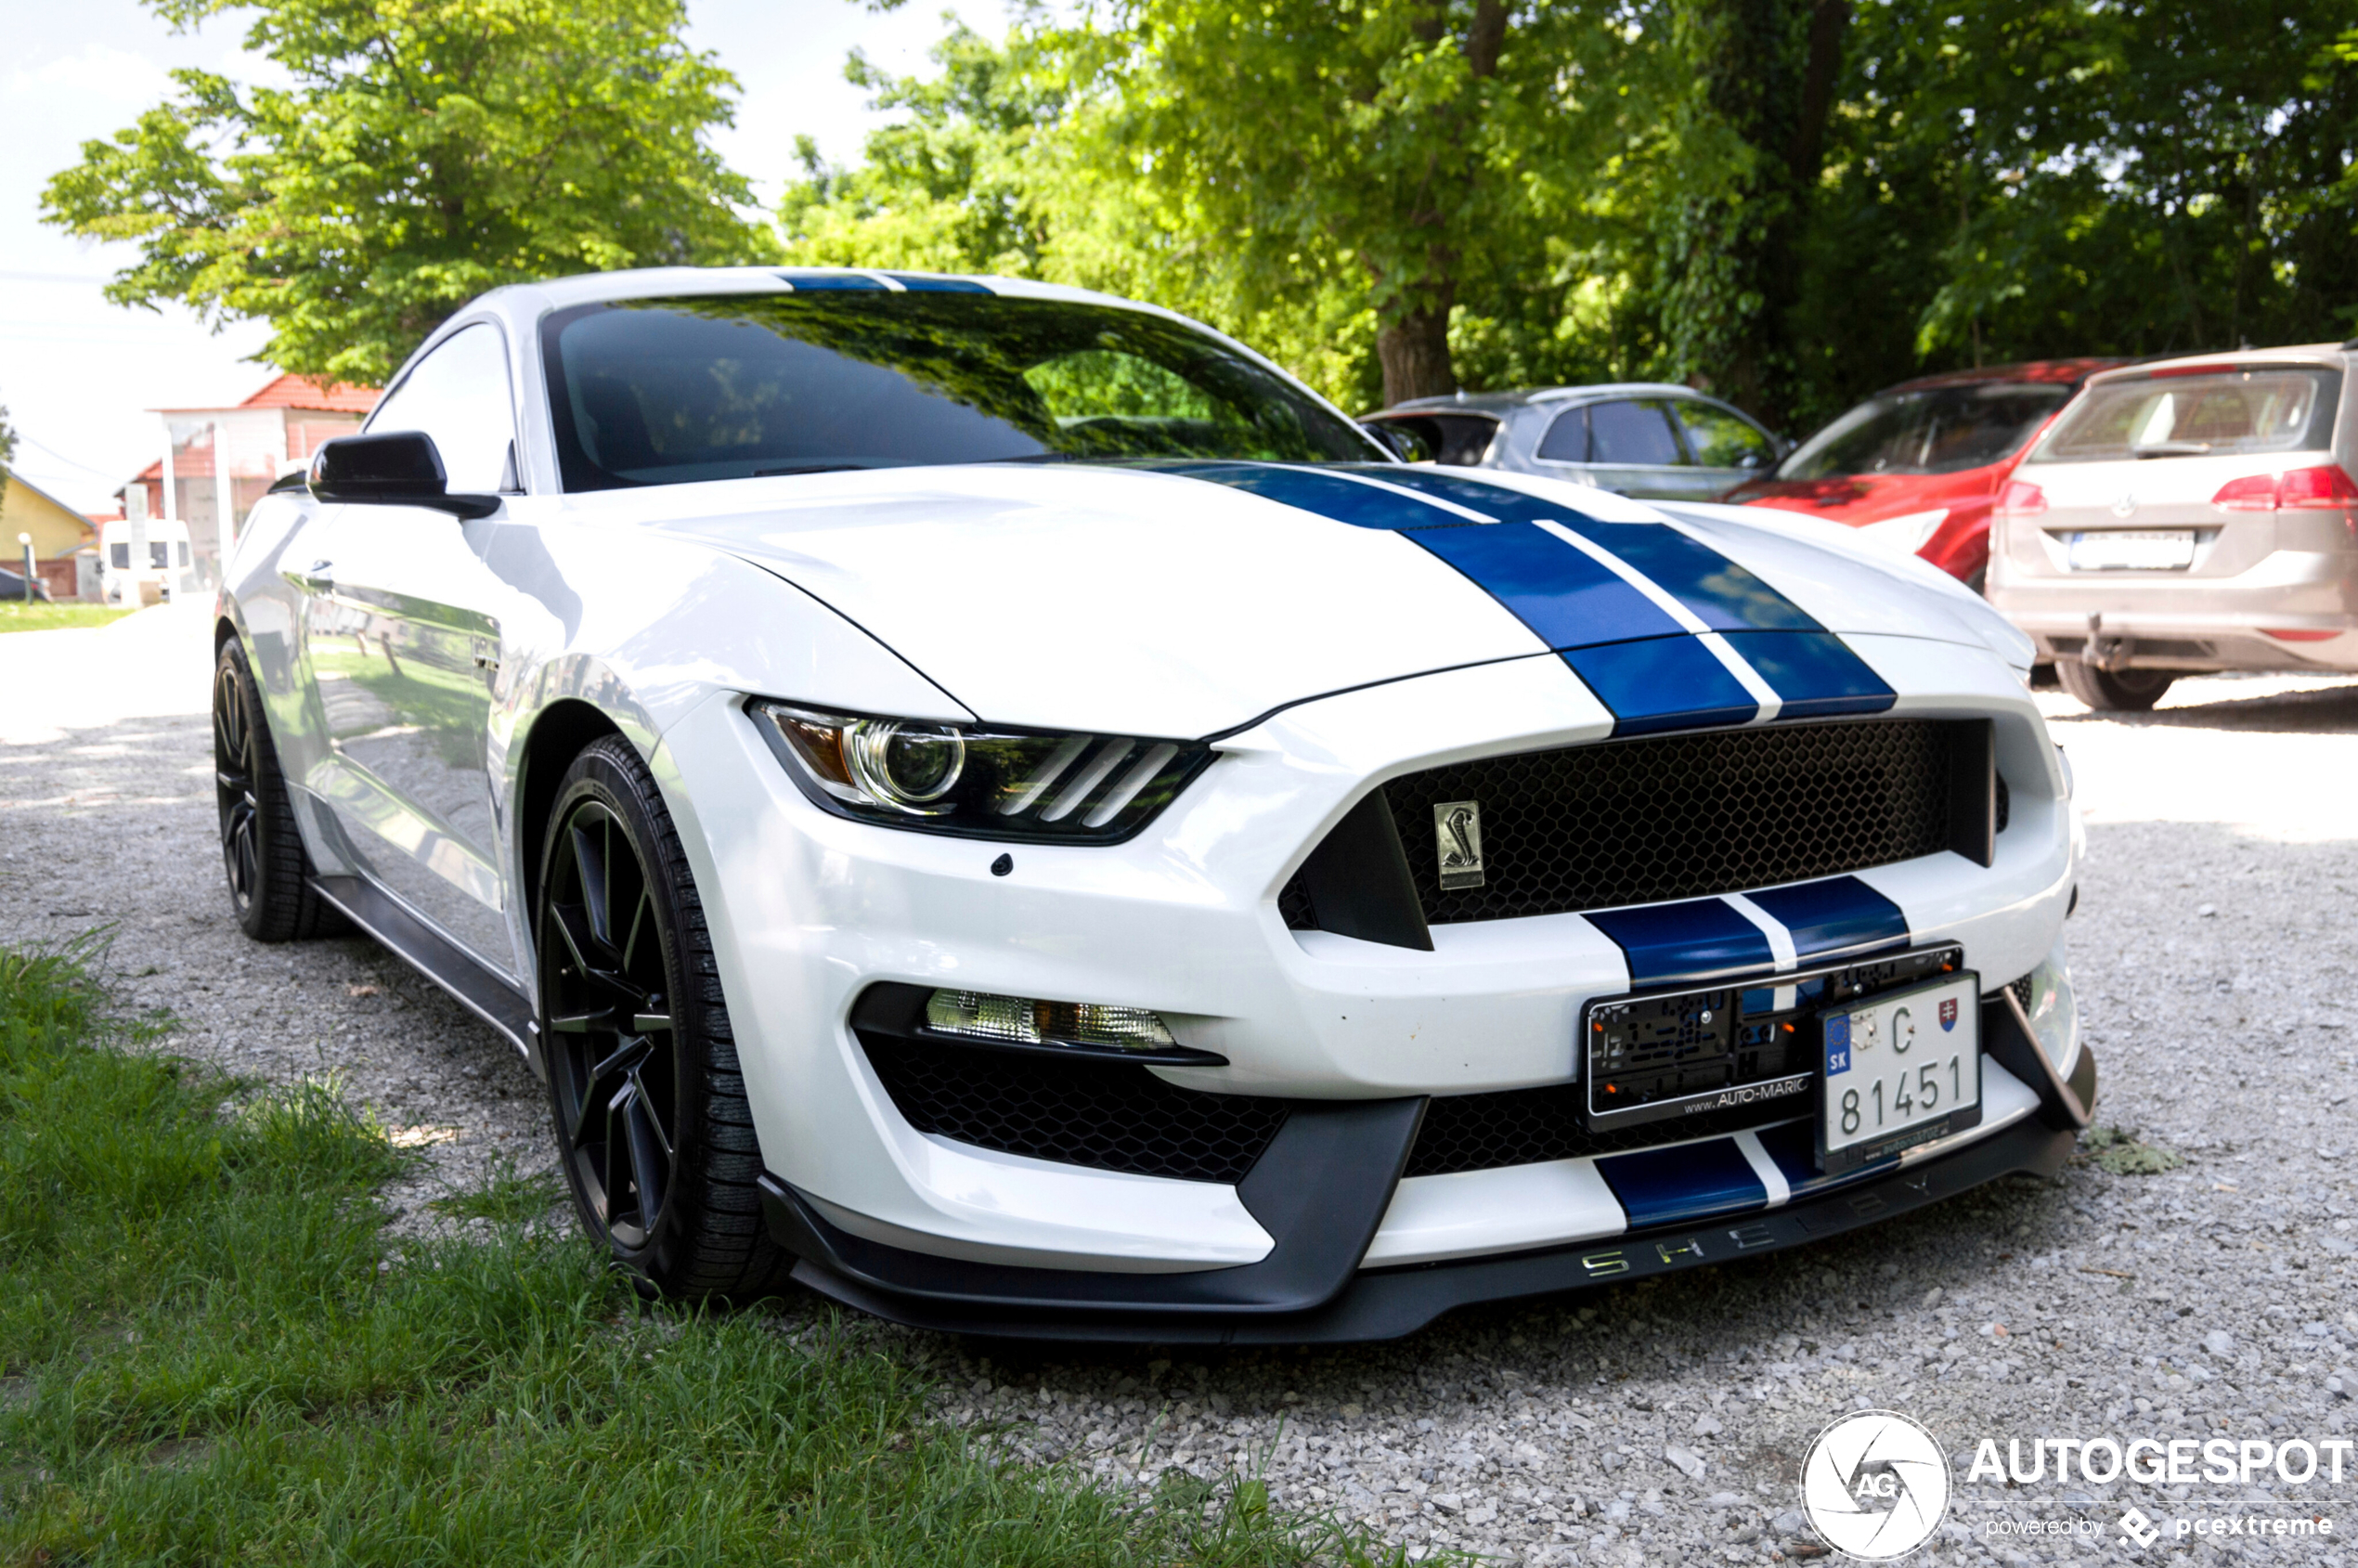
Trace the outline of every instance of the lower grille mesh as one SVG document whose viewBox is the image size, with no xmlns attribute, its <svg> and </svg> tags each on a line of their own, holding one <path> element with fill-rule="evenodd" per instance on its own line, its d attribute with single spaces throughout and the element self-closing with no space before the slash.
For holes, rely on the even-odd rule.
<svg viewBox="0 0 2358 1568">
<path fill-rule="evenodd" d="M 869 1057 L 898 1109 L 915 1130 L 998 1151 L 1112 1171 L 1232 1185 L 1243 1179 L 1285 1120 L 1284 1101 L 1173 1088 L 1142 1067 L 1119 1064 L 1069 1063 L 972 1047 L 879 1039 L 868 1042 Z"/>
<path fill-rule="evenodd" d="M 1405 1172 L 1410 1177 L 1486 1170 L 1623 1151 L 1732 1132 L 1794 1119 L 1797 1101 L 1775 1101 L 1592 1134 L 1581 1125 L 1578 1084 L 1559 1084 L 1514 1091 L 1437 1097 L 1432 1101 Z"/>
</svg>

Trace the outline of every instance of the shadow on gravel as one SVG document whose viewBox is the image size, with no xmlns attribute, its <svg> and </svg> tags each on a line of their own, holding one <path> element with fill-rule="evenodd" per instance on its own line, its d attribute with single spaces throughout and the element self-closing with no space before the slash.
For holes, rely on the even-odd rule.
<svg viewBox="0 0 2358 1568">
<path fill-rule="evenodd" d="M 2288 733 L 2334 733 L 2358 731 L 2358 684 L 2287 693 L 2164 708 L 2146 713 L 2112 713 L 2080 712 L 2049 716 L 2051 727 L 2097 723 L 2136 728 L 2175 728 Z"/>
</svg>

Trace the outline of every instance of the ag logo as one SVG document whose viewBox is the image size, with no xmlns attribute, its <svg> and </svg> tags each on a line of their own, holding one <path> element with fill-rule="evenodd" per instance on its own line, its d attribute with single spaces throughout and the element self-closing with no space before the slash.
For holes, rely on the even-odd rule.
<svg viewBox="0 0 2358 1568">
<path fill-rule="evenodd" d="M 1846 1555 L 1872 1562 L 1890 1562 L 1909 1554 L 1931 1537 L 1945 1516 L 1950 1481 L 1947 1461 L 1928 1431 L 1910 1419 L 1891 1411 L 1867 1410 L 1842 1417 L 1820 1432 L 1805 1460 L 1801 1480 L 1802 1506 L 1810 1523 L 1829 1545 Z"/>
</svg>

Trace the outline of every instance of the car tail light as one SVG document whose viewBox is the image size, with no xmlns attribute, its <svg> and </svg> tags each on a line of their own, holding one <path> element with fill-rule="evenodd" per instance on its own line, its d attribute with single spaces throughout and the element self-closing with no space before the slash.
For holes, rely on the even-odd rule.
<svg viewBox="0 0 2358 1568">
<path fill-rule="evenodd" d="M 2235 479 L 2222 486 L 2212 498 L 2212 504 L 2221 510 L 2263 512 L 2275 510 L 2277 502 L 2277 484 L 2274 475 L 2260 474 Z"/>
<path fill-rule="evenodd" d="M 2257 474 L 2232 480 L 2215 493 L 2211 504 L 2224 511 L 2337 510 L 2358 506 L 2358 486 L 2339 465 L 2329 464 L 2289 471 L 2279 475 Z"/>
<path fill-rule="evenodd" d="M 2358 504 L 2358 484 L 2338 464 L 2330 464 L 2286 472 L 2277 482 L 2277 506 L 2281 509 L 2340 509 Z"/>
<path fill-rule="evenodd" d="M 2290 642 L 2304 642 L 2326 641 L 2340 635 L 2339 631 L 2331 629 L 2282 629 L 2262 628 L 2262 634 L 2274 640 Z"/>
<path fill-rule="evenodd" d="M 1998 502 L 1997 510 L 2016 515 L 2034 515 L 2047 511 L 2047 503 L 2042 490 L 2037 485 L 2014 479 L 2007 484 Z"/>
</svg>

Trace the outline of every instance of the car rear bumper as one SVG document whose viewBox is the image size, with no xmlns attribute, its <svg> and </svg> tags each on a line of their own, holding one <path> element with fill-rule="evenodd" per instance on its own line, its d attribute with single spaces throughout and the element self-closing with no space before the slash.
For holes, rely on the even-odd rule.
<svg viewBox="0 0 2358 1568">
<path fill-rule="evenodd" d="M 1393 1193 L 1425 1102 L 1414 1099 L 1323 1107 L 1298 1119 L 1292 1146 L 1274 1146 L 1254 1173 L 1278 1244 L 1265 1260 L 1241 1268 L 1179 1275 L 1108 1275 L 961 1262 L 864 1240 L 832 1224 L 810 1199 L 772 1175 L 761 1180 L 771 1234 L 798 1258 L 794 1277 L 811 1290 L 880 1317 L 937 1331 L 1064 1342 L 1282 1344 L 1383 1341 L 1413 1333 L 1450 1309 L 1639 1278 L 1817 1241 L 1930 1205 L 2008 1173 L 2055 1174 L 2093 1110 L 2097 1078 L 2093 1053 L 2080 1045 L 2068 1079 L 2035 1069 L 2000 1022 L 1989 1054 L 2002 1062 L 2011 1054 L 2037 1083 L 2037 1105 L 2009 1121 L 1778 1206 L 1728 1207 L 1573 1245 L 1392 1268 L 1361 1266 L 1365 1249 Z"/>
</svg>

